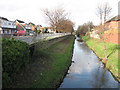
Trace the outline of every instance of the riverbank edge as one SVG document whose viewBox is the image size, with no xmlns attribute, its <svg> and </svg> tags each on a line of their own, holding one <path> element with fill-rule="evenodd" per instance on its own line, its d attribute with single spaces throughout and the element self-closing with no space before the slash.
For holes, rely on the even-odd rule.
<svg viewBox="0 0 120 90">
<path fill-rule="evenodd" d="M 46 44 L 48 44 L 44 47 L 45 48 L 43 49 L 48 48 L 54 44 L 58 43 L 65 39 L 70 37 L 72 35 L 67 35 L 65 36 L 59 37 L 48 40 L 45 40 L 43 41 L 44 44 L 43 44 L 41 43 L 38 45 L 45 46 L 43 45 Z M 63 76 L 64 76 L 61 80 L 61 77 L 59 82 L 58 80 L 58 82 L 55 86 L 54 88 L 58 88 L 61 84 L 62 81 L 63 83 L 64 77 L 65 77 L 70 65 L 71 65 L 71 60 L 73 52 L 74 43 L 75 39 L 74 35 L 73 34 L 72 37 L 71 42 L 72 46 L 70 54 L 71 53 L 69 56 L 70 61 L 69 59 L 70 62 L 67 64 L 69 64 L 67 68 L 65 68 L 65 71 Z M 31 46 L 29 46 L 35 48 L 35 45 L 36 44 L 40 43 L 39 42 L 33 44 Z M 14 84 L 10 86 L 13 88 L 19 88 L 19 86 L 15 87 L 17 86 L 14 86 Z M 25 88 L 29 88 L 31 87 L 25 86 L 22 87 Z M 32 52 L 34 52 L 34 49 L 32 49 Z M 32 61 L 31 63 L 33 63 Z M 58 85 L 58 83 L 59 83 L 59 84 Z M 22 85 L 21 84 L 21 86 L 22 86 Z M 34 47 L 33 47 L 33 46 L 34 46 Z"/>
<path fill-rule="evenodd" d="M 58 89 L 63 82 L 64 79 L 68 73 L 68 71 L 71 65 L 72 65 L 72 60 L 74 48 L 75 38 L 74 36 L 74 39 L 72 43 L 72 49 L 71 53 L 69 57 L 71 61 L 70 62 L 67 69 L 66 70 L 63 77 L 59 83 L 60 84 L 56 85 L 56 89 Z"/>
<path fill-rule="evenodd" d="M 93 49 L 89 47 L 85 40 L 83 39 L 82 39 L 85 43 L 87 46 L 88 47 L 93 51 L 94 54 L 95 52 L 95 54 L 104 65 L 105 67 L 106 65 L 106 64 L 103 60 L 103 59 L 99 57 Z M 114 78 L 114 79 L 120 83 L 120 79 L 116 76 L 114 74 L 112 71 L 112 69 L 108 69 L 108 67 L 106 67 L 107 69 L 111 74 Z"/>
<path fill-rule="evenodd" d="M 52 88 L 55 89 L 59 88 L 64 79 L 65 75 L 66 77 L 67 71 L 68 71 L 72 61 L 71 58 L 72 58 L 74 43 L 75 39 L 74 35 L 69 35 L 65 36 L 63 38 L 53 39 L 46 41 L 44 43 L 46 42 L 47 45 L 50 46 L 45 48 L 48 49 L 50 49 L 48 48 L 52 46 L 52 48 L 55 44 L 56 45 L 63 40 L 64 40 L 72 36 L 71 40 L 68 47 L 70 48 L 69 51 L 69 55 L 68 56 L 69 62 L 68 62 L 66 67 L 64 69 L 61 77 L 59 78 L 58 76 L 58 79 L 56 83 L 51 84 L 51 86 L 48 85 L 47 88 Z M 37 85 L 35 84 L 31 86 L 30 87 L 30 88 L 34 88 L 34 85 Z M 47 43 L 50 43 L 48 42 L 52 42 L 52 43 L 53 44 L 48 45 Z M 45 88 L 47 87 L 42 86 L 44 87 L 39 87 L 38 85 L 38 88 Z M 43 75 L 47 72 L 44 73 L 45 72 L 42 73 Z M 43 54 L 48 54 L 46 52 Z M 56 42 L 53 43 L 53 41 L 54 41 Z M 42 45 L 41 42 L 40 45 Z M 45 49 L 44 47 L 43 51 Z M 37 88 L 36 86 L 35 88 Z M 68 49 L 67 48 L 67 50 L 68 50 Z M 59 56 L 59 58 L 60 58 L 60 57 Z M 52 59 L 52 58 L 51 57 L 51 59 Z M 51 62 L 51 64 L 52 64 L 52 63 Z M 51 87 L 52 86 L 54 87 Z"/>
</svg>

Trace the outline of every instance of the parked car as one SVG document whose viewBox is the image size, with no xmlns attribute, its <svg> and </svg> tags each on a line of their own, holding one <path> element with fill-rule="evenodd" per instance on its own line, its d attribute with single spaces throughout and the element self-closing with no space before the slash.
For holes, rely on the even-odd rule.
<svg viewBox="0 0 120 90">
<path fill-rule="evenodd" d="M 34 34 L 34 33 L 31 29 L 29 32 L 30 37 L 31 36 L 35 35 Z"/>
<path fill-rule="evenodd" d="M 26 35 L 26 31 L 24 30 L 19 30 L 15 32 L 14 33 L 15 36 L 20 35 L 18 36 Z"/>
</svg>

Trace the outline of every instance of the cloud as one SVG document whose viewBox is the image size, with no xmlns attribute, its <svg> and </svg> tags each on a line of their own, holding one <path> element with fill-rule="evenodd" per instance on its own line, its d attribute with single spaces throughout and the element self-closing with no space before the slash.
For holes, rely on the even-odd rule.
<svg viewBox="0 0 120 90">
<path fill-rule="evenodd" d="M 75 21 L 76 27 L 75 25 L 76 29 L 78 25 L 85 23 L 88 21 L 93 21 L 94 24 L 96 24 L 100 21 L 99 20 L 95 14 L 95 9 L 98 3 L 102 3 L 108 1 L 110 4 L 112 6 L 114 15 L 118 12 L 117 9 L 118 8 L 117 5 L 119 0 L 1 0 L 0 3 L 0 16 L 6 17 L 7 18 L 11 20 L 19 19 L 17 18 L 24 20 L 22 21 L 30 22 L 30 21 L 34 23 L 39 24 L 47 25 L 44 18 L 42 13 L 40 9 L 44 8 L 48 8 L 50 9 L 58 7 L 60 7 L 60 6 L 66 9 L 66 11 L 70 12 L 71 14 L 71 19 L 74 23 Z"/>
</svg>

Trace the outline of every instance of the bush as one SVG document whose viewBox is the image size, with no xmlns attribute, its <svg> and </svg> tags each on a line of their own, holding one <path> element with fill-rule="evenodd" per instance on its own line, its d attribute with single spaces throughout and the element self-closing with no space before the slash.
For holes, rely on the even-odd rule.
<svg viewBox="0 0 120 90">
<path fill-rule="evenodd" d="M 17 73 L 26 66 L 29 62 L 29 51 L 30 53 L 29 49 L 29 45 L 25 42 L 21 41 L 16 41 L 13 39 L 9 40 L 7 39 L 3 39 L 2 42 L 2 59 L 3 73 L 2 78 L 3 76 L 3 87 L 8 87 L 10 80 L 11 82 L 14 81 L 15 78 Z"/>
</svg>

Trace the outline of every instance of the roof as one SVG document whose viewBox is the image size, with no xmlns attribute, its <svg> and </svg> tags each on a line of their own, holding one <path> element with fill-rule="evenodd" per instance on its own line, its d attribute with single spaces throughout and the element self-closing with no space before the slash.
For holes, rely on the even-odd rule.
<svg viewBox="0 0 120 90">
<path fill-rule="evenodd" d="M 0 17 L 0 19 L 5 20 L 9 21 L 8 20 L 8 19 L 3 17 Z"/>
<path fill-rule="evenodd" d="M 118 15 L 109 20 L 107 22 L 113 21 L 117 21 L 120 20 L 120 15 Z"/>
<path fill-rule="evenodd" d="M 19 23 L 18 25 L 16 25 L 17 30 L 24 30 L 24 26 L 23 28 Z"/>
<path fill-rule="evenodd" d="M 16 19 L 19 23 L 24 23 L 26 22 Z"/>
<path fill-rule="evenodd" d="M 37 28 L 36 24 L 35 27 L 36 28 Z"/>
<path fill-rule="evenodd" d="M 41 25 L 36 25 L 41 27 L 43 26 Z"/>
</svg>

